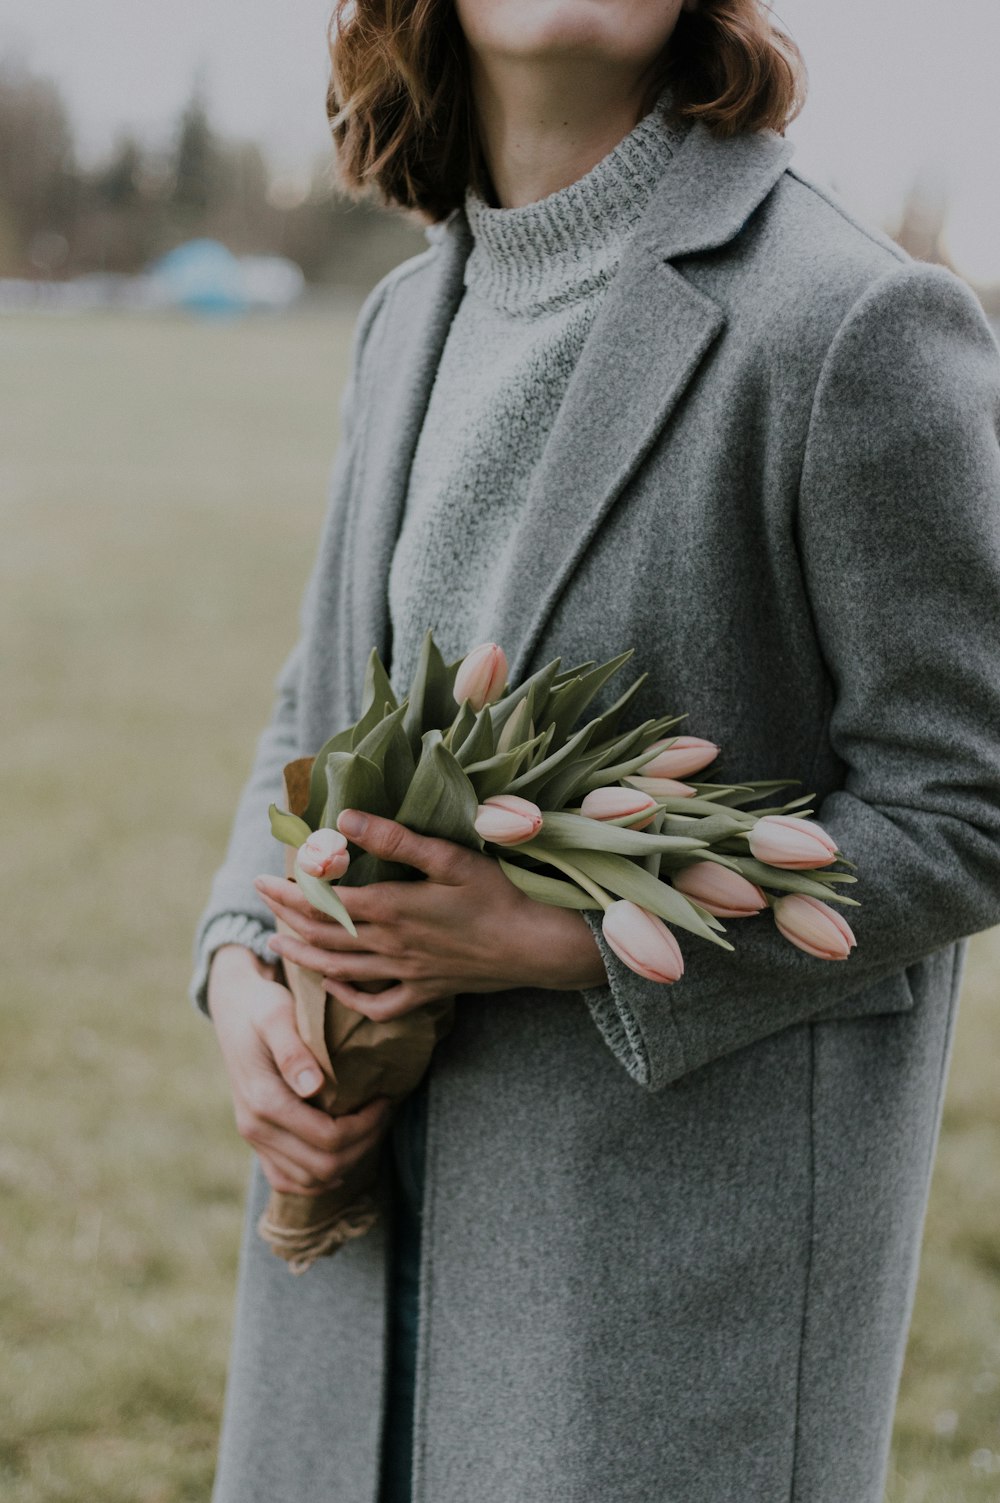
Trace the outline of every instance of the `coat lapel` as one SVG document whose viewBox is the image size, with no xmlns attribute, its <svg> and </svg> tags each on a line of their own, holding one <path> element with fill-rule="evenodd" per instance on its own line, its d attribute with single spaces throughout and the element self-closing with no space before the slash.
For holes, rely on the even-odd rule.
<svg viewBox="0 0 1000 1503">
<path fill-rule="evenodd" d="M 471 242 L 464 216 L 457 214 L 433 232 L 436 249 L 429 278 L 418 278 L 419 295 L 414 296 L 414 283 L 403 277 L 392 289 L 383 316 L 386 325 L 364 423 L 361 464 L 353 500 L 352 536 L 346 544 L 348 608 L 343 619 L 350 640 L 349 679 L 359 695 L 367 659 L 374 645 L 387 665 L 392 651 L 386 585 L 399 529 L 412 460 L 448 329 L 463 292 L 464 264 Z"/>
<path fill-rule="evenodd" d="M 792 147 L 770 131 L 720 141 L 698 122 L 691 127 L 656 190 L 610 286 L 580 356 L 533 479 L 526 510 L 505 569 L 487 635 L 505 645 L 513 681 L 524 673 L 556 600 L 602 522 L 653 445 L 725 322 L 723 310 L 671 265 L 671 259 L 722 246 L 735 236 L 784 171 Z M 350 537 L 345 539 L 344 626 L 349 642 L 349 682 L 359 686 L 373 644 L 388 663 L 391 651 L 387 583 L 415 449 L 449 326 L 463 293 L 464 265 L 472 242 L 464 215 L 458 211 L 432 233 L 437 244 L 430 278 L 401 278 L 390 291 L 362 446 L 361 469 L 354 490 Z"/>
<path fill-rule="evenodd" d="M 684 280 L 672 267 L 645 254 L 623 263 L 611 285 L 576 366 L 532 481 L 528 502 L 499 589 L 494 620 L 484 635 L 503 644 L 508 657 L 512 683 L 523 676 L 543 627 L 572 572 L 629 479 L 644 459 L 725 320 L 719 306 Z"/>
<path fill-rule="evenodd" d="M 723 309 L 670 264 L 671 258 L 723 245 L 739 231 L 784 170 L 791 148 L 772 132 L 720 141 L 696 123 L 668 167 L 610 285 L 577 364 L 532 482 L 527 507 L 506 566 L 488 636 L 505 646 L 513 682 L 522 677 L 558 597 L 600 525 L 655 442 L 725 321 Z"/>
</svg>

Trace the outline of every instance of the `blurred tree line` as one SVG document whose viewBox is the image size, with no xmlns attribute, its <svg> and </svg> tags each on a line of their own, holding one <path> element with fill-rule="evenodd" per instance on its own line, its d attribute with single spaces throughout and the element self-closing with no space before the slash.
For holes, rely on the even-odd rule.
<svg viewBox="0 0 1000 1503">
<path fill-rule="evenodd" d="M 298 263 L 308 282 L 364 291 L 399 261 L 425 246 L 422 227 L 415 219 L 347 199 L 335 185 L 333 151 L 308 182 L 274 176 L 259 145 L 224 140 L 214 131 L 202 92 L 196 87 L 175 128 L 170 146 L 160 152 L 127 135 L 120 138 L 109 159 L 91 168 L 80 165 L 68 114 L 56 85 L 18 65 L 0 62 L 0 277 L 65 278 L 89 273 L 132 274 L 184 240 L 206 236 L 220 240 L 235 254 L 276 254 Z M 917 181 L 912 187 L 895 238 L 917 258 L 949 264 L 941 242 L 947 202 L 939 184 Z M 988 313 L 1000 316 L 1000 286 L 977 289 Z"/>
<path fill-rule="evenodd" d="M 56 85 L 17 64 L 0 64 L 0 276 L 59 278 L 91 273 L 133 273 L 183 240 L 204 236 L 220 239 L 236 254 L 277 254 L 297 262 L 310 282 L 366 289 L 378 275 L 425 245 L 421 225 L 371 205 L 354 203 L 336 190 L 332 162 L 317 169 L 311 181 L 295 182 L 274 175 L 258 145 L 222 140 L 213 129 L 203 95 L 197 87 L 178 121 L 170 148 L 158 152 L 130 136 L 121 137 L 108 160 L 90 168 L 80 164 L 68 113 Z"/>
</svg>

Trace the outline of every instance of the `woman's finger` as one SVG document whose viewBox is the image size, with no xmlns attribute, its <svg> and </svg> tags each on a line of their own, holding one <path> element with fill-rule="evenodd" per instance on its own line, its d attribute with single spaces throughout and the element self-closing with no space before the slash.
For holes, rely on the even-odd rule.
<svg viewBox="0 0 1000 1503">
<path fill-rule="evenodd" d="M 384 881 L 353 887 L 338 884 L 334 890 L 356 924 L 370 926 L 387 938 L 401 921 L 422 917 L 435 906 L 431 893 L 436 884 L 416 881 Z M 338 948 L 357 948 L 359 943 L 337 921 L 314 908 L 294 882 L 265 876 L 255 879 L 255 886 L 271 909 L 307 940 L 312 937 L 304 931 L 303 920 L 322 926 L 324 934 L 328 933 Z"/>
<path fill-rule="evenodd" d="M 263 874 L 254 879 L 254 886 L 266 900 L 273 899 L 304 916 L 316 916 L 318 911 L 312 906 L 294 880 Z"/>
<path fill-rule="evenodd" d="M 389 1097 L 381 1096 L 375 1098 L 356 1112 L 334 1118 L 334 1144 L 338 1151 L 349 1148 L 364 1140 L 382 1135 L 387 1128 L 392 1114 L 393 1105 Z"/>
<path fill-rule="evenodd" d="M 328 976 L 324 980 L 324 988 L 346 1006 L 375 1022 L 384 1022 L 400 1017 L 431 1000 L 452 995 L 449 984 L 444 981 L 401 982 L 394 986 L 375 994 L 365 992 L 340 979 Z"/>
<path fill-rule="evenodd" d="M 256 1152 L 280 1156 L 282 1169 L 296 1180 L 297 1184 L 332 1189 L 363 1160 L 377 1149 L 385 1131 L 381 1126 L 370 1127 L 330 1154 L 318 1155 L 290 1135 L 268 1124 L 261 1124 L 260 1134 L 251 1139 Z"/>
<path fill-rule="evenodd" d="M 256 1150 L 257 1155 L 266 1178 L 272 1189 L 280 1193 L 316 1196 L 323 1193 L 325 1187 L 312 1183 L 304 1184 L 288 1167 L 280 1155 L 274 1155 L 264 1150 Z"/>
<path fill-rule="evenodd" d="M 283 1081 L 298 1097 L 307 1098 L 315 1094 L 323 1084 L 323 1075 L 317 1061 L 300 1036 L 294 1024 L 291 1007 L 276 1009 L 263 1020 L 260 1027 L 260 1034 Z"/>
<path fill-rule="evenodd" d="M 325 916 L 316 916 L 315 909 L 310 917 L 262 894 L 271 912 L 303 941 L 325 949 L 352 953 L 384 949 L 387 931 L 372 925 L 360 925 L 358 935 L 353 937 L 345 927 L 335 919 Z"/>
<path fill-rule="evenodd" d="M 268 1158 L 294 1186 L 297 1192 L 316 1193 L 336 1187 L 336 1183 L 340 1176 L 321 1176 L 304 1166 L 301 1161 L 293 1157 L 274 1144 L 269 1142 L 253 1145 L 260 1159 Z"/>
<path fill-rule="evenodd" d="M 279 1153 L 286 1162 L 286 1166 L 294 1166 L 296 1172 L 303 1182 L 313 1182 L 327 1186 L 343 1175 L 343 1153 L 339 1150 L 319 1150 L 282 1128 L 265 1120 L 258 1119 L 249 1138 L 256 1150 Z"/>
<path fill-rule="evenodd" d="M 418 834 L 396 821 L 365 813 L 355 809 L 348 809 L 338 815 L 337 828 L 355 844 L 380 859 L 412 866 L 436 881 L 452 885 L 462 881 L 470 852 L 455 842 Z"/>
<path fill-rule="evenodd" d="M 244 1122 L 252 1128 L 254 1120 L 272 1124 L 322 1152 L 331 1151 L 337 1137 L 333 1129 L 333 1121 L 327 1112 L 300 1100 L 275 1071 L 268 1072 L 258 1070 L 241 1088 L 237 1113 L 241 1134 L 245 1136 Z"/>
<path fill-rule="evenodd" d="M 305 942 L 292 935 L 280 935 L 269 941 L 271 948 L 279 955 L 292 961 L 296 964 L 324 975 L 347 980 L 393 980 L 399 978 L 401 958 L 374 952 L 343 952 L 328 950 Z"/>
</svg>

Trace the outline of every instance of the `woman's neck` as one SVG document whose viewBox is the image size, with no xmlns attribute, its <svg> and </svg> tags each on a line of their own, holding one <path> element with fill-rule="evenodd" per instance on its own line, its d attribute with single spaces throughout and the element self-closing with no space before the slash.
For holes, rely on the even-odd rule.
<svg viewBox="0 0 1000 1503">
<path fill-rule="evenodd" d="M 583 60 L 555 71 L 528 60 L 506 59 L 486 65 L 476 57 L 472 61 L 472 85 L 481 145 L 498 207 L 514 208 L 535 202 L 579 180 L 623 140 L 653 104 L 648 77 L 622 76 L 603 60 L 597 65 Z"/>
</svg>

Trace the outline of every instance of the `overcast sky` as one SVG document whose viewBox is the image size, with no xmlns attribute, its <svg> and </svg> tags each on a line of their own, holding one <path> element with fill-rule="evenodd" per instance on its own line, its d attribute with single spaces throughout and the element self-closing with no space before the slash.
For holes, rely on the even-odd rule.
<svg viewBox="0 0 1000 1503">
<path fill-rule="evenodd" d="M 963 271 L 983 279 L 1000 276 L 1000 0 L 784 0 L 775 8 L 806 54 L 812 90 L 803 118 L 793 127 L 799 165 L 836 187 L 862 214 L 891 226 L 907 186 L 918 172 L 947 179 L 951 196 L 950 247 Z M 60 84 L 85 151 L 98 155 L 126 128 L 155 143 L 164 141 L 200 70 L 214 119 L 223 132 L 260 140 L 282 172 L 303 172 L 327 149 L 323 94 L 326 75 L 325 26 L 331 0 L 159 0 L 85 0 L 4 0 L 0 21 L 0 55 L 13 53 Z"/>
</svg>

